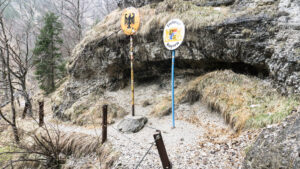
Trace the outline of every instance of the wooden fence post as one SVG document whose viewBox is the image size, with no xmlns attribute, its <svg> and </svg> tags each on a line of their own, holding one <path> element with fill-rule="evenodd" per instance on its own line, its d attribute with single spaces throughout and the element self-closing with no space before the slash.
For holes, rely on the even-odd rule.
<svg viewBox="0 0 300 169">
<path fill-rule="evenodd" d="M 171 162 L 169 160 L 166 150 L 163 140 L 161 133 L 158 129 L 157 132 L 157 133 L 153 135 L 160 158 L 164 169 L 171 169 L 172 167 Z"/>
<path fill-rule="evenodd" d="M 39 107 L 39 126 L 42 127 L 44 123 L 44 100 L 40 100 L 42 101 L 38 101 Z"/>
<path fill-rule="evenodd" d="M 108 105 L 103 105 L 102 110 L 103 110 L 103 114 L 102 119 L 103 119 L 102 126 L 102 145 L 107 139 L 107 111 Z"/>
</svg>

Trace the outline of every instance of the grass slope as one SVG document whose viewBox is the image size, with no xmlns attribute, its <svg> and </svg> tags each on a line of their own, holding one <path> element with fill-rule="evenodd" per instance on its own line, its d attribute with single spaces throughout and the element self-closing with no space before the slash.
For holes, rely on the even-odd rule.
<svg viewBox="0 0 300 169">
<path fill-rule="evenodd" d="M 215 71 L 199 77 L 189 83 L 189 85 L 178 89 L 176 93 L 175 100 L 176 104 L 181 104 L 181 103 L 194 101 L 195 96 L 199 95 L 202 101 L 207 103 L 212 108 L 220 112 L 226 120 L 237 132 L 245 128 L 257 128 L 264 127 L 269 124 L 280 122 L 282 120 L 300 105 L 299 99 L 293 96 L 287 97 L 283 96 L 276 92 L 270 85 L 265 83 L 260 79 L 253 77 L 249 77 L 245 75 L 237 74 L 231 71 L 228 70 L 224 71 Z M 171 102 L 170 98 L 163 98 L 160 104 L 156 106 L 155 110 L 153 112 L 154 115 L 161 116 L 165 115 L 170 112 L 171 106 Z"/>
</svg>

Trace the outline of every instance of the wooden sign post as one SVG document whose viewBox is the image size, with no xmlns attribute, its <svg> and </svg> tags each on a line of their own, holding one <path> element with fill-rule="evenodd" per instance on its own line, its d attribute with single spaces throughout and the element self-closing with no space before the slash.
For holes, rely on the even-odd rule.
<svg viewBox="0 0 300 169">
<path fill-rule="evenodd" d="M 176 49 L 182 44 L 185 34 L 185 27 L 182 21 L 178 19 L 172 19 L 174 20 L 170 20 L 165 26 L 163 34 L 163 38 L 164 44 L 167 49 L 172 51 L 172 65 L 171 70 L 172 68 L 171 77 L 172 97 L 172 127 L 175 128 L 175 103 L 174 96 L 174 74 L 175 54 L 175 49 Z"/>
<path fill-rule="evenodd" d="M 136 115 L 135 114 L 134 101 L 134 72 L 133 65 L 134 61 L 133 52 L 133 38 L 132 36 L 138 31 L 140 24 L 140 18 L 138 10 L 132 7 L 125 9 L 122 14 L 121 21 L 121 27 L 123 31 L 126 35 L 130 36 L 130 51 L 131 69 L 131 84 L 132 102 L 132 116 Z"/>
</svg>

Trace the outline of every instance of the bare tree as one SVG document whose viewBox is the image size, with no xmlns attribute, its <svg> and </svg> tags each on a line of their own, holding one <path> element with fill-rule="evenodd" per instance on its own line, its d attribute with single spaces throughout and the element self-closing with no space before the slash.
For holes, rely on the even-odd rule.
<svg viewBox="0 0 300 169">
<path fill-rule="evenodd" d="M 97 12 L 97 14 L 94 14 L 99 18 L 97 19 L 101 20 L 112 11 L 117 8 L 117 4 L 116 0 L 99 0 L 101 1 L 96 1 L 95 8 Z"/>
<path fill-rule="evenodd" d="M 25 101 L 25 105 L 22 118 L 25 118 L 27 111 L 28 111 L 31 116 L 32 114 L 32 108 L 31 99 L 29 95 L 29 93 L 27 89 L 27 78 L 28 72 L 32 67 L 31 61 L 32 57 L 32 54 L 30 54 L 29 44 L 30 28 L 27 28 L 22 36 L 23 37 L 16 35 L 15 42 L 16 40 L 16 46 L 17 50 L 11 48 L 12 53 L 13 53 L 12 57 L 14 62 L 16 66 L 16 70 L 12 73 L 17 80 L 15 83 L 20 86 L 20 89 L 16 87 L 16 90 L 20 91 Z"/>
<path fill-rule="evenodd" d="M 25 101 L 25 105 L 23 113 L 24 118 L 28 111 L 31 116 L 32 114 L 32 106 L 30 96 L 27 87 L 27 76 L 29 71 L 32 67 L 31 61 L 32 55 L 30 51 L 30 38 L 32 34 L 32 22 L 33 14 L 32 9 L 28 9 L 21 11 L 26 18 L 22 18 L 21 17 L 22 21 L 17 27 L 15 22 L 10 22 L 2 16 L 9 1 L 6 1 L 6 3 L 0 3 L 0 5 L 5 5 L 0 7 L 1 11 L 0 16 L 0 25 L 1 29 L 0 36 L 0 54 L 2 66 L 3 67 L 1 71 L 5 76 L 3 78 L 3 82 L 7 82 L 9 91 L 9 99 L 11 107 L 11 119 L 7 118 L 0 110 L 0 116 L 12 127 L 14 134 L 16 143 L 18 143 L 20 139 L 19 138 L 18 129 L 16 123 L 16 116 L 15 99 L 16 93 L 21 93 Z M 19 30 L 13 28 L 13 26 L 7 26 L 9 25 L 15 25 Z"/>
<path fill-rule="evenodd" d="M 86 23 L 85 21 L 86 15 L 89 9 L 89 3 L 86 2 L 89 0 L 55 0 L 53 3 L 55 7 L 56 13 L 61 16 L 61 19 L 64 24 L 64 31 L 62 32 L 64 41 L 63 46 L 65 51 L 68 56 L 70 56 L 73 48 L 76 44 L 80 42 L 83 36 L 83 32 L 84 32 Z"/>
<path fill-rule="evenodd" d="M 19 83 L 18 83 L 21 89 L 19 90 L 24 98 L 25 102 L 25 105 L 22 117 L 25 118 L 28 109 L 29 114 L 32 115 L 32 107 L 31 100 L 27 87 L 27 79 L 28 73 L 32 67 L 33 66 L 32 61 L 33 55 L 30 48 L 31 41 L 34 37 L 33 31 L 34 25 L 33 21 L 34 19 L 34 13 L 31 6 L 26 6 L 24 5 L 20 7 L 23 14 L 21 18 L 23 22 L 21 22 L 19 33 L 14 33 L 15 37 L 16 49 L 12 48 L 13 54 L 14 52 L 13 59 L 17 66 L 17 72 L 15 73 L 14 74 L 17 79 Z"/>
<path fill-rule="evenodd" d="M 85 4 L 82 0 L 83 3 L 82 4 L 80 0 L 64 0 L 66 1 L 62 1 L 62 12 L 61 14 L 68 19 L 73 26 L 74 30 L 76 33 L 76 39 L 78 43 L 81 40 L 83 32 L 82 24 L 84 24 L 83 21 L 83 17 L 85 13 L 88 10 L 85 8 Z"/>
<path fill-rule="evenodd" d="M 25 25 L 22 27 L 20 26 L 22 29 L 17 32 L 18 31 L 12 31 L 11 29 L 7 29 L 6 35 L 4 36 L 0 37 L 0 41 L 4 44 L 8 46 L 8 49 L 10 53 L 12 63 L 9 70 L 10 72 L 13 76 L 15 80 L 11 82 L 15 85 L 14 86 L 15 90 L 19 92 L 23 97 L 25 101 L 24 113 L 22 114 L 26 115 L 28 109 L 29 114 L 32 115 L 32 105 L 30 99 L 29 93 L 27 89 L 27 78 L 28 72 L 32 67 L 31 61 L 32 57 L 32 53 L 31 55 L 29 44 L 30 45 L 29 39 L 32 33 L 31 31 L 32 27 L 24 17 L 24 21 Z M 10 39 L 12 40 L 6 41 L 5 38 L 7 34 L 9 34 L 11 38 Z M 2 24 L 4 28 L 4 20 L 2 17 Z M 3 62 L 5 65 L 5 61 L 3 58 Z"/>
<path fill-rule="evenodd" d="M 0 110 L 0 116 L 12 127 L 16 143 L 19 143 L 20 140 L 19 137 L 18 129 L 16 123 L 16 112 L 15 105 L 14 100 L 15 102 L 14 93 L 14 89 L 12 81 L 11 72 L 10 58 L 11 60 L 10 51 L 9 40 L 8 40 L 3 21 L 2 13 L 0 16 L 0 26 L 2 30 L 2 37 L 3 35 L 2 44 L 4 45 L 3 50 L 4 48 L 6 55 L 6 59 L 4 55 L 1 55 L 4 62 L 5 68 L 6 68 L 8 83 L 10 95 L 10 102 L 12 115 L 12 119 L 10 120 L 4 116 L 4 115 Z"/>
<path fill-rule="evenodd" d="M 55 7 L 55 12 L 62 17 L 60 18 L 64 24 L 64 31 L 62 32 L 63 36 L 64 42 L 63 46 L 66 51 L 68 56 L 70 56 L 73 49 L 75 45 L 81 41 L 87 29 L 88 29 L 96 23 L 100 21 L 108 14 L 117 7 L 116 0 L 96 0 L 98 1 L 90 0 L 52 0 Z"/>
</svg>

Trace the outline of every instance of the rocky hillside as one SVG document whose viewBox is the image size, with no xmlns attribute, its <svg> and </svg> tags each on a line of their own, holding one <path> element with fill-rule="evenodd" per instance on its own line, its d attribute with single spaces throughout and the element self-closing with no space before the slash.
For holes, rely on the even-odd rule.
<svg viewBox="0 0 300 169">
<path fill-rule="evenodd" d="M 230 77 L 242 77 L 226 81 L 210 76 L 218 73 L 208 74 L 196 82 L 206 81 L 208 85 L 196 84 L 188 92 L 193 93 L 197 88 L 197 100 L 202 97 L 216 105 L 227 121 L 231 123 L 241 131 L 247 124 L 246 119 L 253 119 L 251 126 L 267 127 L 259 137 L 254 146 L 250 147 L 244 164 L 244 168 L 287 168 L 292 159 L 296 160 L 294 168 L 299 166 L 299 158 L 296 153 L 299 149 L 297 130 L 299 130 L 299 119 L 286 126 L 273 128 L 268 125 L 279 122 L 294 110 L 294 105 L 298 104 L 294 96 L 300 94 L 300 0 L 149 0 L 145 1 L 135 0 L 120 0 L 118 4 L 119 8 L 113 12 L 86 34 L 85 38 L 77 45 L 73 52 L 72 60 L 68 65 L 69 76 L 64 83 L 52 96 L 52 108 L 55 117 L 82 125 L 89 120 L 84 114 L 95 114 L 105 102 L 112 106 L 113 117 L 123 118 L 127 113 L 120 104 L 107 101 L 103 94 L 108 91 L 114 91 L 125 88 L 129 84 L 130 72 L 129 47 L 129 39 L 120 29 L 120 18 L 123 8 L 130 6 L 138 7 L 141 17 L 141 28 L 134 37 L 135 75 L 136 85 L 140 86 L 150 82 L 155 82 L 164 87 L 165 83 L 161 82 L 169 78 L 171 63 L 171 54 L 164 46 L 162 40 L 163 27 L 170 19 L 177 18 L 181 19 L 186 25 L 186 37 L 181 47 L 176 50 L 175 72 L 176 78 L 181 78 L 188 82 L 190 77 L 196 77 L 217 70 L 229 69 L 238 74 L 245 74 L 240 76 L 230 72 L 225 72 Z M 273 119 L 269 118 L 274 110 L 286 110 Z M 282 133 L 288 137 L 293 137 L 287 141 L 281 137 Z M 234 101 L 238 95 L 243 95 L 238 103 Z M 237 125 L 236 119 L 243 121 L 242 125 Z M 269 159 L 266 164 L 261 161 L 265 157 Z M 264 85 L 266 81 L 271 82 L 272 86 Z M 282 163 L 275 164 L 274 161 L 282 161 Z M 272 148 L 273 143 L 280 145 Z M 273 88 L 285 96 L 279 95 Z M 258 125 L 254 125 L 257 121 L 262 122 Z M 283 147 L 296 146 L 289 149 Z M 242 90 L 237 88 L 242 84 Z M 269 145 L 265 145 L 265 138 Z M 286 132 L 285 128 L 292 129 Z M 256 107 L 264 105 L 261 109 Z M 211 86 L 216 87 L 212 91 Z M 234 97 L 228 97 L 235 93 Z M 289 157 L 290 152 L 294 153 Z M 248 112 L 246 117 L 244 112 Z M 249 87 L 250 83 L 253 88 Z M 156 103 L 160 103 L 154 99 Z M 280 99 L 284 100 L 284 104 Z M 237 110 L 240 114 L 236 114 Z"/>
<path fill-rule="evenodd" d="M 170 72 L 170 52 L 165 49 L 162 40 L 162 30 L 166 22 L 172 18 L 180 18 L 186 24 L 186 37 L 182 46 L 177 50 L 176 59 L 176 75 L 199 75 L 203 73 L 219 69 L 231 69 L 236 72 L 253 75 L 265 79 L 269 78 L 282 94 L 300 93 L 300 65 L 299 58 L 300 52 L 299 32 L 300 20 L 298 16 L 300 1 L 282 0 L 265 0 L 261 1 L 249 0 L 216 0 L 212 1 L 192 0 L 187 1 L 177 0 L 166 0 L 162 2 L 149 1 L 120 1 L 118 6 L 123 7 L 130 5 L 138 6 L 141 17 L 141 27 L 134 39 L 135 69 L 137 83 L 159 78 Z M 59 115 L 81 97 L 100 90 L 114 90 L 122 88 L 128 84 L 130 67 L 128 54 L 129 40 L 120 30 L 119 18 L 123 9 L 119 9 L 113 12 L 91 30 L 80 44 L 73 50 L 73 59 L 68 65 L 70 78 L 65 85 L 65 89 L 60 94 L 62 99 L 55 101 L 54 112 Z"/>
<path fill-rule="evenodd" d="M 291 168 L 295 169 L 300 168 L 300 132 L 299 128 L 300 124 L 300 110 L 298 113 L 296 112 L 284 121 L 282 124 L 278 125 L 270 126 L 262 131 L 255 143 L 251 147 L 245 159 L 244 166 L 245 169 L 252 168 Z"/>
</svg>

